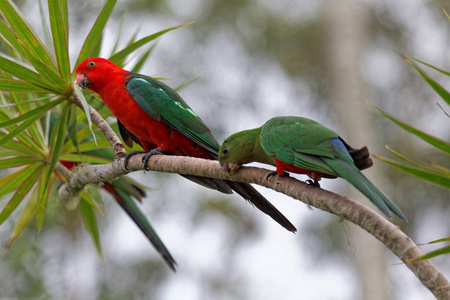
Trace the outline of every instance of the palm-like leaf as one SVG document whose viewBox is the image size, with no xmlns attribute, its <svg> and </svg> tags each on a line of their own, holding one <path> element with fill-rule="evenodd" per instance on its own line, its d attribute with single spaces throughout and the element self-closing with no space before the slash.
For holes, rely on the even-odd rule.
<svg viewBox="0 0 450 300">
<path fill-rule="evenodd" d="M 0 174 L 0 198 L 12 193 L 0 214 L 0 224 L 10 216 L 24 199 L 28 200 L 20 214 L 8 244 L 12 244 L 31 221 L 36 218 L 38 231 L 42 228 L 46 206 L 53 182 L 57 180 L 55 168 L 60 160 L 88 163 L 109 163 L 114 157 L 98 155 L 91 151 L 100 149 L 111 150 L 108 141 L 103 138 L 96 140 L 88 137 L 94 133 L 101 137 L 101 132 L 92 128 L 89 112 L 89 103 L 103 107 L 89 91 L 83 93 L 73 82 L 75 67 L 83 60 L 100 52 L 103 31 L 118 0 L 107 0 L 85 40 L 74 67 L 70 65 L 68 44 L 69 38 L 69 28 L 67 0 L 48 0 L 48 17 L 44 15 L 41 2 L 41 17 L 45 41 L 41 40 L 15 5 L 12 0 L 5 0 L 0 7 L 0 11 L 4 18 L 0 20 L 0 39 L 7 53 L 0 53 L 0 91 L 4 91 L 0 97 L 0 170 L 8 170 Z M 100 197 L 97 188 L 89 187 L 82 191 L 82 200 L 80 204 L 80 212 L 97 250 L 101 255 L 101 249 L 95 211 L 102 213 L 96 203 Z M 154 33 L 136 41 L 136 37 L 132 37 L 123 49 L 114 49 L 111 56 L 113 60 L 123 63 L 130 55 L 136 56 L 135 51 L 167 32 L 191 24 L 187 23 Z M 140 69 L 150 55 L 152 47 L 137 57 L 136 69 Z M 84 112 L 68 101 L 72 96 L 81 100 Z M 51 112 L 56 112 L 58 116 L 53 131 L 51 127 Z M 107 117 L 109 113 L 106 109 L 101 109 L 102 116 Z"/>
<path fill-rule="evenodd" d="M 379 156 L 374 156 L 378 159 L 410 175 L 425 181 L 432 182 L 445 188 L 450 189 L 450 171 L 447 167 L 441 166 L 435 163 L 430 163 L 431 168 L 427 166 L 423 166 L 410 160 L 401 154 L 387 147 L 388 150 L 397 157 L 400 161 Z M 445 154 L 450 155 L 450 143 L 426 133 L 404 122 L 373 105 L 365 101 L 371 107 L 376 111 L 393 122 L 400 127 L 425 141 L 436 148 L 444 152 Z M 450 106 L 450 93 L 435 80 L 428 75 L 415 61 L 425 66 L 433 69 L 445 75 L 450 77 L 450 72 L 445 71 L 415 58 L 411 58 L 405 55 L 401 55 L 404 60 L 417 71 L 420 75 L 441 98 Z M 440 255 L 450 253 L 450 246 L 446 246 L 429 253 L 412 261 L 427 259 Z M 444 113 L 446 111 L 440 106 Z M 447 239 L 442 239 L 447 241 Z"/>
</svg>

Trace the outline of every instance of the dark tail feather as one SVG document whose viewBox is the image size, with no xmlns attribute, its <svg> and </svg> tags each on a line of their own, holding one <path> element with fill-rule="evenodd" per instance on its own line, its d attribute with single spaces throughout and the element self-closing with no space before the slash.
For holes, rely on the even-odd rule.
<svg viewBox="0 0 450 300">
<path fill-rule="evenodd" d="M 226 194 L 232 194 L 232 191 L 230 187 L 225 181 L 218 179 L 202 177 L 198 176 L 188 175 L 180 175 L 204 187 L 219 191 Z"/>
<path fill-rule="evenodd" d="M 247 183 L 236 182 L 232 181 L 225 181 L 233 190 L 255 206 L 257 208 L 263 212 L 268 215 L 286 229 L 292 232 L 296 232 L 297 230 L 295 226 L 274 206 L 254 188 L 254 187 Z"/>
<path fill-rule="evenodd" d="M 175 268 L 176 262 L 164 244 L 143 213 L 139 209 L 136 204 L 130 196 L 115 188 L 109 183 L 105 183 L 103 187 L 115 198 L 117 203 L 121 206 L 141 230 L 153 245 L 157 251 L 170 268 L 171 270 L 175 272 Z"/>
<path fill-rule="evenodd" d="M 361 170 L 367 169 L 373 165 L 373 162 L 371 158 L 370 159 L 370 154 L 368 149 L 366 145 L 360 149 L 355 149 L 350 146 L 341 138 L 339 138 L 342 143 L 343 141 L 343 143 L 358 169 Z"/>
<path fill-rule="evenodd" d="M 282 226 L 293 233 L 297 231 L 294 225 L 278 210 L 265 198 L 255 189 L 249 184 L 225 180 L 216 179 L 197 176 L 185 175 L 180 175 L 198 184 L 211 189 L 219 191 L 226 194 L 232 194 L 232 190 L 233 190 L 260 210 L 272 218 Z"/>
</svg>

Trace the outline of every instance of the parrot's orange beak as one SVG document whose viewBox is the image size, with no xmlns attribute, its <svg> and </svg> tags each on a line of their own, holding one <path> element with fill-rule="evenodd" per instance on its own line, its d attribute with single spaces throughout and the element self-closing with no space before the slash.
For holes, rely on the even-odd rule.
<svg viewBox="0 0 450 300">
<path fill-rule="evenodd" d="M 87 77 L 83 74 L 79 73 L 77 73 L 76 78 L 76 82 L 80 87 L 80 88 L 84 89 L 88 87 L 91 84 Z"/>
</svg>

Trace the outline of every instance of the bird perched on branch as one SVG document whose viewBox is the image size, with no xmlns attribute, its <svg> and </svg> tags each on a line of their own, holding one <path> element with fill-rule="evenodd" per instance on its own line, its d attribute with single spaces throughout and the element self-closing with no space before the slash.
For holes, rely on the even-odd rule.
<svg viewBox="0 0 450 300">
<path fill-rule="evenodd" d="M 403 212 L 366 177 L 359 171 L 373 165 L 367 147 L 356 149 L 351 148 L 337 133 L 310 119 L 292 116 L 272 118 L 260 127 L 235 133 L 226 139 L 219 150 L 219 160 L 224 171 L 236 172 L 242 164 L 253 162 L 259 162 L 276 166 L 276 174 L 283 175 L 285 171 L 308 175 L 312 180 L 312 184 L 319 186 L 318 181 L 322 178 L 333 178 L 340 177 L 345 179 L 359 190 L 375 204 L 386 216 L 391 217 L 391 211 L 404 220 L 408 221 Z"/>
</svg>

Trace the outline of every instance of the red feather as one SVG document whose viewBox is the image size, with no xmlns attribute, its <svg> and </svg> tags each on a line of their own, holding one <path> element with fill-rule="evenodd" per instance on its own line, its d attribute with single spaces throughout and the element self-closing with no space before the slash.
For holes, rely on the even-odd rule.
<svg viewBox="0 0 450 300">
<path fill-rule="evenodd" d="M 299 174 L 305 174 L 315 181 L 319 181 L 321 179 L 322 173 L 320 173 L 300 168 L 287 163 L 281 161 L 275 158 L 276 170 L 277 174 L 281 175 L 286 171 L 287 171 Z"/>
</svg>

